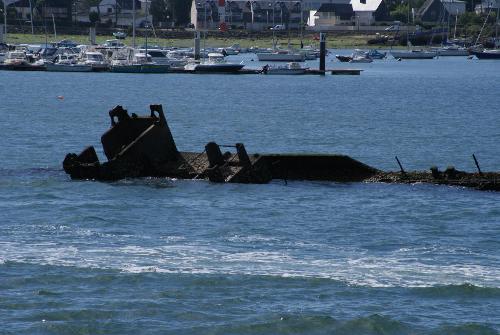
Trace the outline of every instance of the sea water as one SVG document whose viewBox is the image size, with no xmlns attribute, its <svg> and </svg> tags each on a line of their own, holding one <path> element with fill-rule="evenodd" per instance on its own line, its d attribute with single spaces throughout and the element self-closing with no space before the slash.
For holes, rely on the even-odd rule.
<svg viewBox="0 0 500 335">
<path fill-rule="evenodd" d="M 367 64 L 347 64 L 364 70 L 360 76 L 302 76 L 73 73 L 0 72 L 0 334 L 499 334 L 500 326 L 500 194 L 446 186 L 284 181 L 278 179 L 267 185 L 227 185 L 162 178 L 127 179 L 115 182 L 71 181 L 60 166 L 65 155 L 93 144 L 104 161 L 99 137 L 109 126 L 108 110 L 118 104 L 137 114 L 148 114 L 148 104 L 162 103 L 179 150 L 201 151 L 209 140 L 225 145 L 243 142 L 250 153 L 307 152 L 347 154 L 379 169 L 397 170 L 396 154 L 406 170 L 427 169 L 433 165 L 475 171 L 471 153 L 475 153 L 483 170 L 500 171 L 499 130 L 500 62 L 441 57 L 434 60 L 397 61 L 389 59 Z M 232 58 L 254 67 L 262 66 L 251 54 Z M 327 67 L 346 67 L 329 57 Z"/>
</svg>

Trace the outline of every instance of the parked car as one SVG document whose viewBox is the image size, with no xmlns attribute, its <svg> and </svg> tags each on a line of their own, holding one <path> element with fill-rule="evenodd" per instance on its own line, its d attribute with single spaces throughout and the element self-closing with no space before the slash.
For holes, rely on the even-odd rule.
<svg viewBox="0 0 500 335">
<path fill-rule="evenodd" d="M 284 30 L 286 29 L 285 25 L 279 24 L 281 25 L 274 25 L 276 26 L 269 28 L 272 30 Z"/>
</svg>

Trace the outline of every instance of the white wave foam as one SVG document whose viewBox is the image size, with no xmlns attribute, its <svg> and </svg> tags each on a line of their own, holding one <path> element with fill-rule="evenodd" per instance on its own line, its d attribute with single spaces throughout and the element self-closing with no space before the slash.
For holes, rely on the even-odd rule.
<svg viewBox="0 0 500 335">
<path fill-rule="evenodd" d="M 150 272 L 169 273 L 248 275 L 312 278 L 323 278 L 341 281 L 351 285 L 375 287 L 422 287 L 469 283 L 479 286 L 500 287 L 500 268 L 497 262 L 478 264 L 470 262 L 454 263 L 439 262 L 424 250 L 408 249 L 401 249 L 381 255 L 368 255 L 366 251 L 350 248 L 333 247 L 327 259 L 323 254 L 302 254 L 295 249 L 269 250 L 258 250 L 233 252 L 225 247 L 217 248 L 194 242 L 188 244 L 182 241 L 183 244 L 170 244 L 151 247 L 132 245 L 116 246 L 112 245 L 86 244 L 63 245 L 51 242 L 36 243 L 0 242 L 0 262 L 9 261 L 42 265 L 69 266 L 88 268 L 112 269 L 132 273 Z"/>
</svg>

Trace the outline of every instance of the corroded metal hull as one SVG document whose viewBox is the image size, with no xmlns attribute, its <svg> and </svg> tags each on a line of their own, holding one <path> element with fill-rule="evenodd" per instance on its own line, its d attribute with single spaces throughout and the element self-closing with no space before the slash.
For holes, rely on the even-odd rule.
<svg viewBox="0 0 500 335">
<path fill-rule="evenodd" d="M 220 183 L 267 183 L 274 179 L 291 180 L 311 180 L 345 182 L 421 183 L 425 183 L 475 188 L 481 190 L 489 190 L 500 191 L 500 173 L 492 172 L 467 173 L 450 168 L 443 172 L 434 167 L 429 172 L 423 171 L 407 172 L 401 167 L 401 172 L 384 172 L 344 155 L 312 154 L 248 154 L 243 144 L 239 142 L 233 146 L 220 146 L 213 142 L 208 142 L 202 152 L 179 152 L 168 125 L 161 105 L 150 105 L 150 115 L 141 117 L 134 114 L 130 114 L 120 106 L 113 108 L 109 113 L 111 120 L 111 128 L 102 135 L 101 140 L 108 161 L 101 164 L 93 147 L 86 148 L 80 154 L 68 153 L 63 162 L 63 169 L 74 179 L 87 179 L 108 181 L 126 178 L 149 177 L 165 177 L 189 179 L 203 179 Z M 231 147 L 234 152 L 222 152 L 221 148 Z"/>
</svg>

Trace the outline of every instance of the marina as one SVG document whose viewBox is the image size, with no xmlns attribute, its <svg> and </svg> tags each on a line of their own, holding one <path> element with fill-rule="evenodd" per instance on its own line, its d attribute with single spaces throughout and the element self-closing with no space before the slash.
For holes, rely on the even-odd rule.
<svg viewBox="0 0 500 335">
<path fill-rule="evenodd" d="M 498 171 L 498 103 L 499 61 L 454 57 L 401 61 L 389 57 L 364 64 L 339 63 L 334 54 L 352 54 L 353 49 L 330 50 L 325 69 L 362 69 L 362 76 L 189 74 L 171 72 L 164 74 L 30 72 L 0 71 L 2 105 L 0 109 L 2 164 L 0 171 L 0 257 L 3 329 L 8 333 L 202 334 L 268 334 L 297 333 L 380 334 L 366 329 L 383 329 L 386 334 L 497 334 L 500 330 L 498 319 L 500 277 L 498 259 L 498 193 L 455 185 L 421 182 L 422 178 L 433 178 L 430 167 L 436 166 L 444 181 L 448 166 L 478 176 L 474 153 L 482 172 Z M 384 172 L 371 181 L 325 181 L 294 177 L 293 168 L 264 184 L 222 183 L 176 177 L 130 177 L 112 181 L 73 180 L 60 166 L 65 154 L 93 146 L 101 164 L 108 162 L 100 137 L 111 127 L 108 111 L 118 104 L 140 117 L 148 114 L 149 104 L 161 104 L 179 153 L 201 153 L 210 141 L 218 144 L 222 152 L 236 153 L 236 143 L 243 143 L 249 156 L 283 154 L 290 160 L 297 156 L 346 156 Z M 257 69 L 267 64 L 258 62 L 254 53 L 226 56 L 226 60 Z M 319 70 L 318 60 L 302 62 L 301 66 Z M 404 181 L 395 157 L 399 159 L 407 176 Z"/>
</svg>

